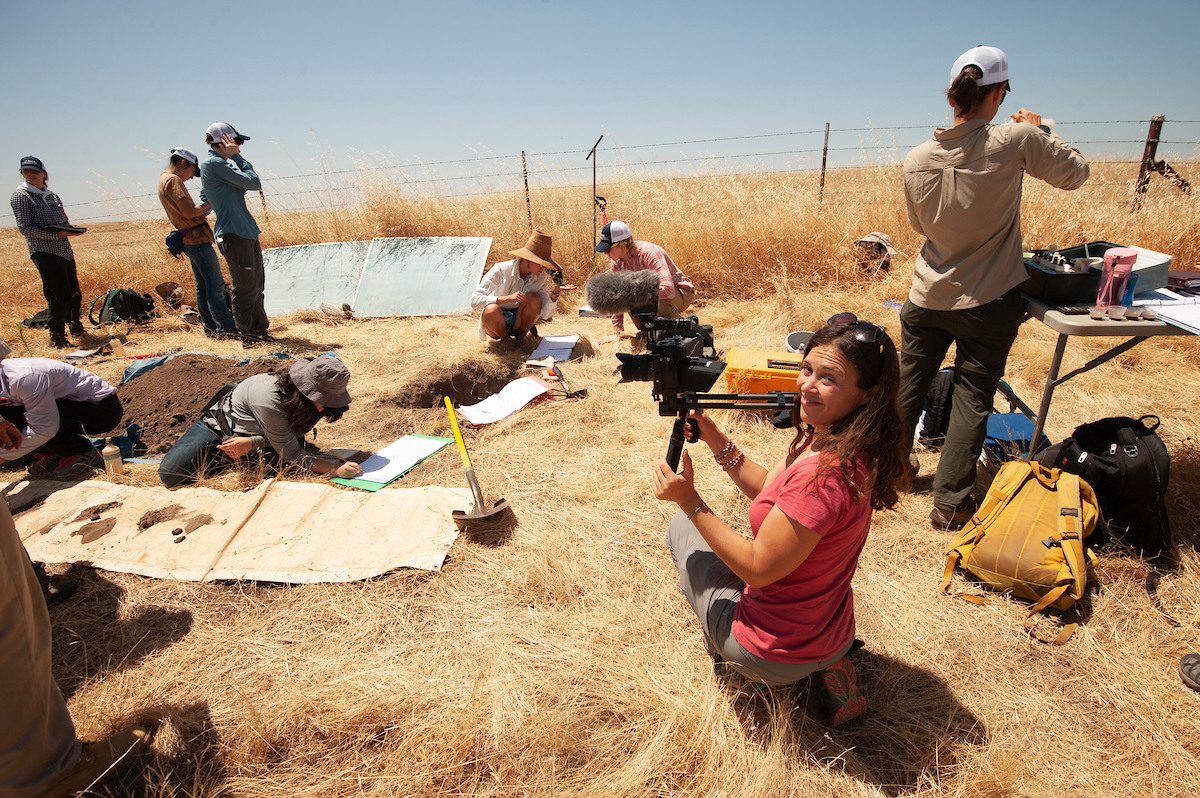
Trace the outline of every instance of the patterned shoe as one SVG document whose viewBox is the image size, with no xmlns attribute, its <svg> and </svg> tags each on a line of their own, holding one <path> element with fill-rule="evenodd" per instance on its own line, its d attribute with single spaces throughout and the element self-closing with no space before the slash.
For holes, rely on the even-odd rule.
<svg viewBox="0 0 1200 798">
<path fill-rule="evenodd" d="M 84 475 L 103 469 L 103 460 L 96 452 L 86 451 L 64 457 L 59 460 L 53 471 L 54 476 L 66 477 Z"/>
<path fill-rule="evenodd" d="M 27 467 L 27 472 L 30 477 L 37 477 L 49 475 L 58 467 L 61 458 L 50 454 L 36 453 L 32 463 Z"/>
<path fill-rule="evenodd" d="M 838 726 L 859 716 L 866 708 L 868 703 L 865 697 L 858 691 L 855 668 L 847 655 L 822 671 L 824 683 L 830 699 L 830 725 Z"/>
</svg>

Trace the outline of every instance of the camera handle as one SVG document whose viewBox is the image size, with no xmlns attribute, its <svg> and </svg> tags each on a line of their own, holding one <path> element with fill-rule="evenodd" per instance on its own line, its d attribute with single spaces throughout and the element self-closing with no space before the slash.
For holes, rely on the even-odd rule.
<svg viewBox="0 0 1200 798">
<path fill-rule="evenodd" d="M 660 401 L 660 415 L 668 415 L 677 414 L 665 458 L 673 471 L 677 471 L 685 440 L 685 428 L 689 411 L 693 409 L 721 409 L 782 410 L 790 408 L 794 403 L 797 395 L 796 391 L 775 391 L 761 394 L 730 394 L 682 393 L 672 401 Z"/>
</svg>

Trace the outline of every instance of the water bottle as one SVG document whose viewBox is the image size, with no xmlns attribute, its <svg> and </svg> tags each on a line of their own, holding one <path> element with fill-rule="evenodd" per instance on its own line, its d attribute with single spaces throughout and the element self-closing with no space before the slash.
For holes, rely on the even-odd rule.
<svg viewBox="0 0 1200 798">
<path fill-rule="evenodd" d="M 101 451 L 103 461 L 106 472 L 113 475 L 120 475 L 124 473 L 124 468 L 120 450 L 117 446 L 112 443 L 112 438 L 107 436 L 105 445 Z"/>
<path fill-rule="evenodd" d="M 1113 247 L 1105 251 L 1103 258 L 1104 264 L 1095 307 L 1105 310 L 1111 306 L 1121 305 L 1126 286 L 1137 258 L 1137 251 L 1127 247 Z"/>
</svg>

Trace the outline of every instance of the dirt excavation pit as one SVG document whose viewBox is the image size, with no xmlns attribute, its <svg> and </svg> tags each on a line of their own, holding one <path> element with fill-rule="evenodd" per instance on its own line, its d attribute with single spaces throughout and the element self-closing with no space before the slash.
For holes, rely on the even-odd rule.
<svg viewBox="0 0 1200 798">
<path fill-rule="evenodd" d="M 236 382 L 253 375 L 272 372 L 291 364 L 294 360 L 269 357 L 255 359 L 242 366 L 239 361 L 213 355 L 181 354 L 117 387 L 124 412 L 122 425 L 137 423 L 141 428 L 141 440 L 150 455 L 165 453 L 199 417 L 201 412 L 216 392 L 227 383 Z"/>
<path fill-rule="evenodd" d="M 484 357 L 474 357 L 447 366 L 439 365 L 431 367 L 402 383 L 392 395 L 377 400 L 374 409 L 398 408 L 413 409 L 444 409 L 443 397 L 449 396 L 454 406 L 475 404 L 498 392 L 511 381 L 520 375 L 521 369 L 496 358 Z"/>
</svg>

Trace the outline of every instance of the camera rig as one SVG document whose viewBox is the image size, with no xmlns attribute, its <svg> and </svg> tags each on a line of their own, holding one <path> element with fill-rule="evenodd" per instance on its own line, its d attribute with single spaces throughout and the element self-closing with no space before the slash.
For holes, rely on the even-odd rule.
<svg viewBox="0 0 1200 798">
<path fill-rule="evenodd" d="M 796 397 L 795 391 L 779 391 L 757 394 L 713 394 L 707 393 L 727 367 L 713 346 L 712 325 L 700 325 L 696 315 L 672 320 L 645 313 L 637 316 L 647 340 L 645 354 L 618 353 L 620 382 L 650 381 L 660 416 L 676 416 L 666 456 L 672 469 L 677 470 L 684 443 L 699 440 L 693 431 L 690 435 L 686 416 L 692 409 L 739 409 L 784 411 L 790 409 Z"/>
</svg>

